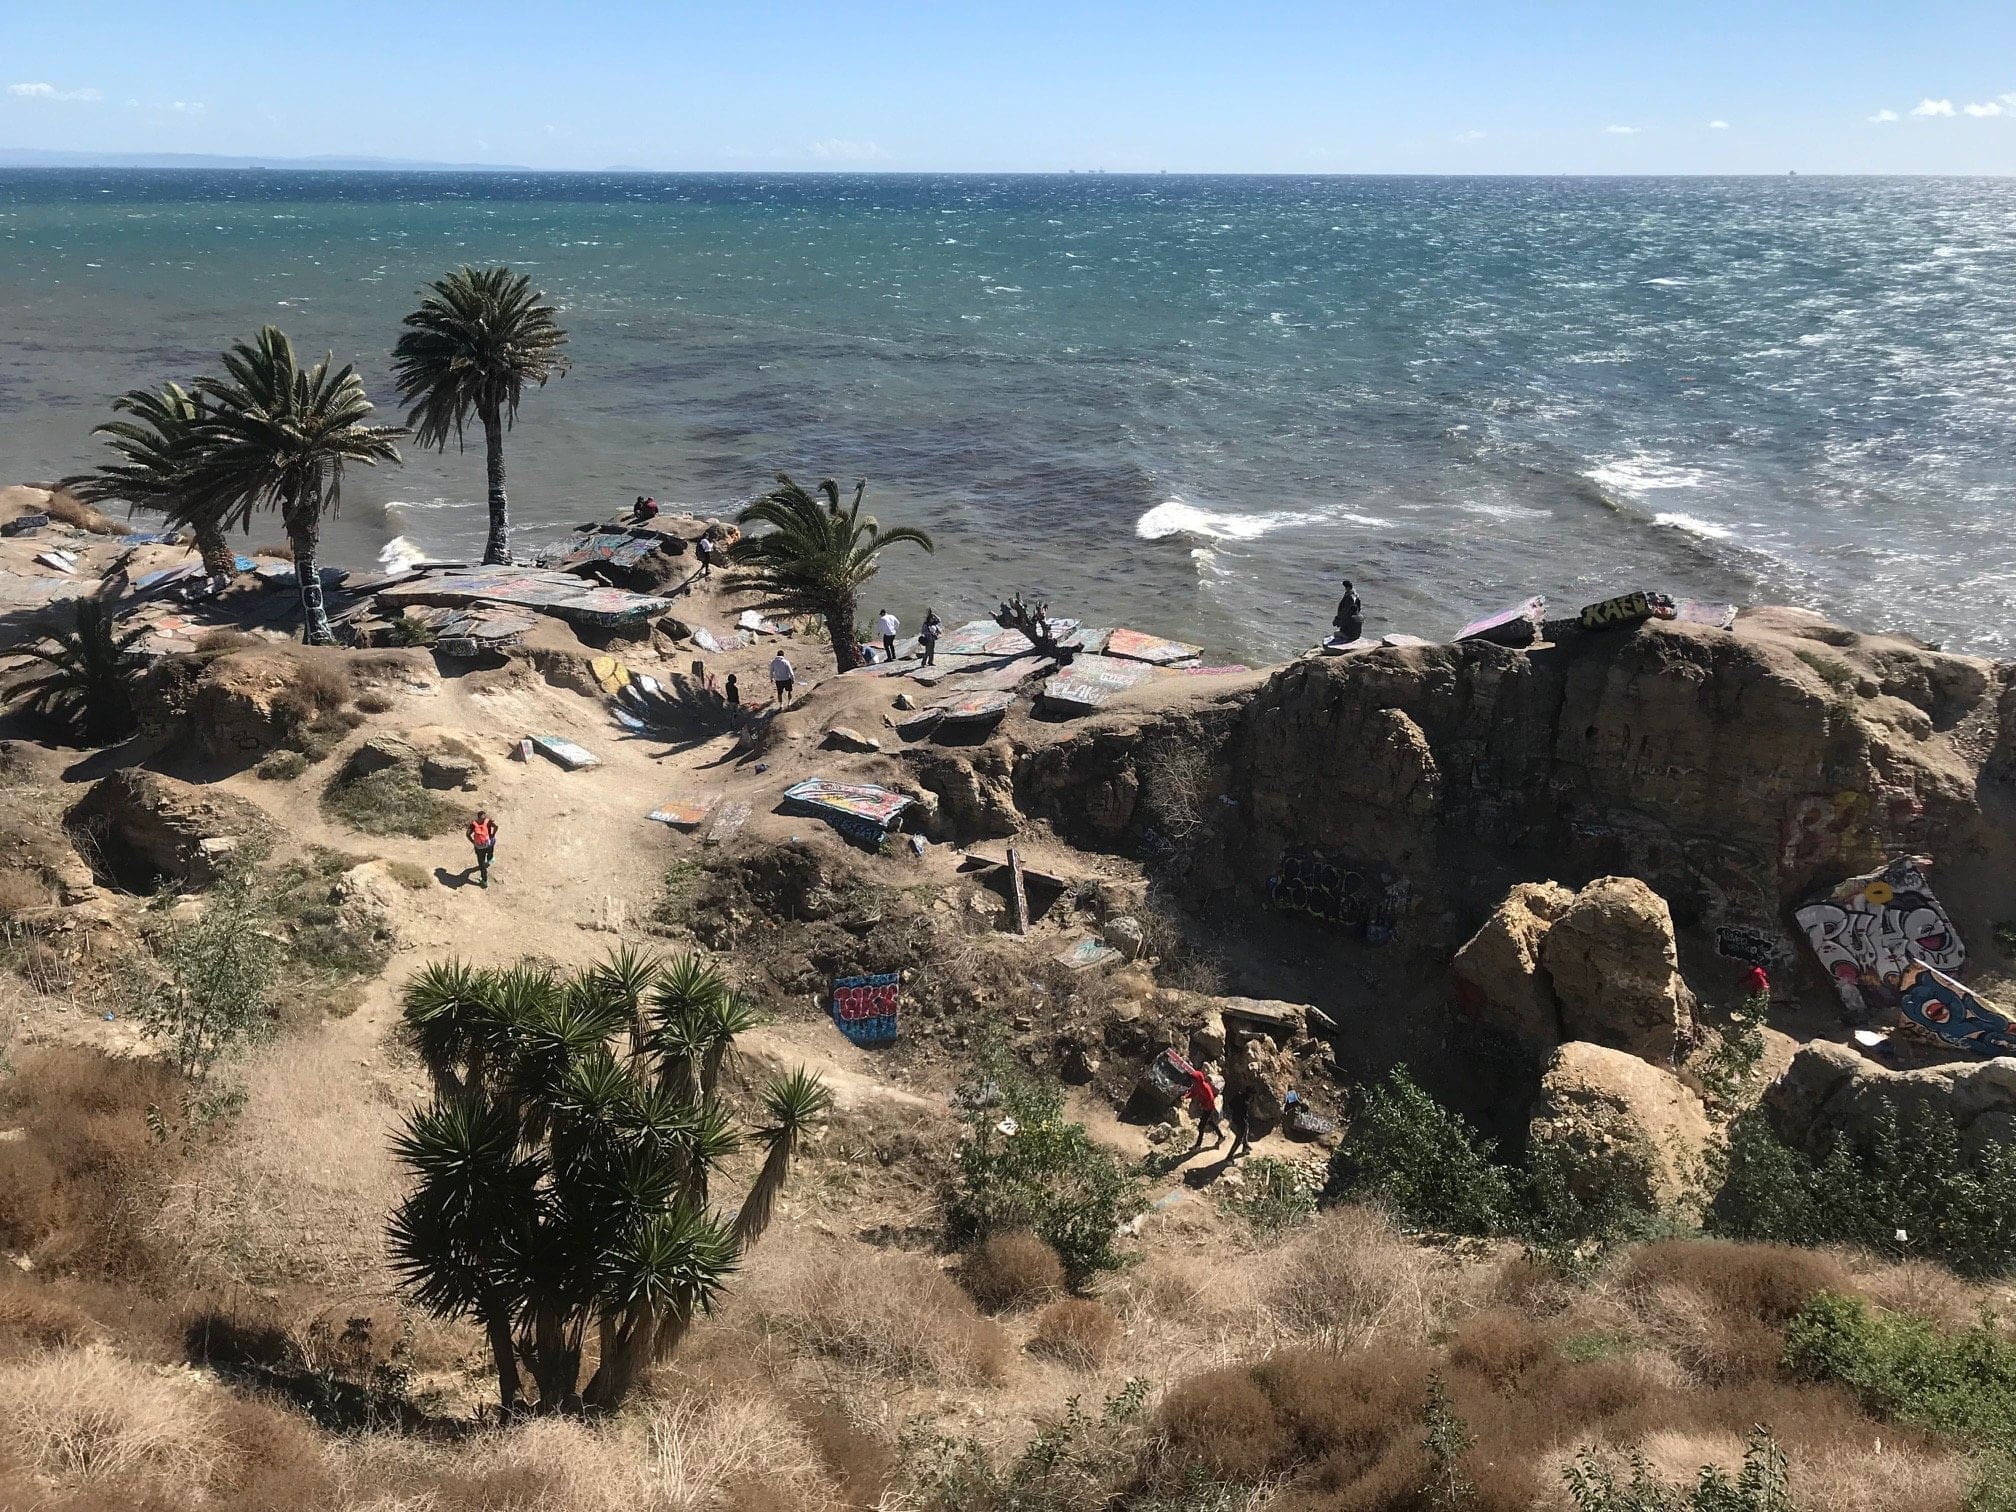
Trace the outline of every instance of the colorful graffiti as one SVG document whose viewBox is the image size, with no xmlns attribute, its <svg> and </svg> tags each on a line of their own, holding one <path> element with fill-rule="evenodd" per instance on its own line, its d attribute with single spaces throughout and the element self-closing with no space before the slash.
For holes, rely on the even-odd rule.
<svg viewBox="0 0 2016 1512">
<path fill-rule="evenodd" d="M 1644 591 L 1636 591 L 1581 608 L 1578 618 L 1581 627 L 1587 631 L 1635 623 L 1651 618 L 1655 610 L 1651 599 Z"/>
<path fill-rule="evenodd" d="M 1951 977 L 1922 962 L 1913 962 L 1902 975 L 1899 1008 L 1905 1019 L 1945 1041 L 1983 1056 L 2016 1055 L 2016 1019 L 1984 1002 Z"/>
<path fill-rule="evenodd" d="M 1409 894 L 1406 882 L 1389 868 L 1312 852 L 1285 852 L 1267 887 L 1269 905 L 1278 910 L 1304 913 L 1354 934 L 1368 944 L 1377 946 L 1391 942 Z"/>
<path fill-rule="evenodd" d="M 1832 861 L 1865 862 L 1881 859 L 1889 843 L 1910 843 L 1910 835 L 1923 815 L 1923 803 L 1904 789 L 1883 788 L 1873 795 L 1849 789 L 1829 795 L 1811 795 L 1793 800 L 1788 809 L 1781 860 L 1786 870 L 1806 870 Z"/>
<path fill-rule="evenodd" d="M 1535 596 L 1514 607 L 1474 620 L 1462 627 L 1454 638 L 1458 641 L 1479 640 L 1515 647 L 1530 645 L 1538 634 L 1538 627 L 1544 618 L 1546 605 L 1543 597 Z"/>
<path fill-rule="evenodd" d="M 824 819 L 843 834 L 871 845 L 879 844 L 913 799 L 906 795 L 873 785 L 836 783 L 815 777 L 793 785 L 783 794 L 787 807 L 796 807 Z"/>
<path fill-rule="evenodd" d="M 1956 928 L 1923 876 L 1928 860 L 1901 857 L 1875 872 L 1847 880 L 1822 899 L 1797 909 L 1796 916 L 1822 966 L 1833 981 L 1850 1020 L 1872 1024 L 1899 1008 L 1904 976 L 1915 963 L 1953 972 L 1963 968 L 1967 954 Z"/>
<path fill-rule="evenodd" d="M 891 1043 L 897 1039 L 900 995 L 900 974 L 891 972 L 834 979 L 830 1008 L 831 1015 L 837 1027 L 853 1043 L 864 1046 Z"/>
</svg>

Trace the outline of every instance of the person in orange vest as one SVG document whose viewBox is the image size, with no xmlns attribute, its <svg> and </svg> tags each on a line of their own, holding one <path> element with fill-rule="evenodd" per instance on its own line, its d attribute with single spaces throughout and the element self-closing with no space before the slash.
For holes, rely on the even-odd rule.
<svg viewBox="0 0 2016 1512">
<path fill-rule="evenodd" d="M 484 811 L 479 809 L 464 833 L 474 849 L 478 884 L 487 889 L 499 825 Z"/>
</svg>

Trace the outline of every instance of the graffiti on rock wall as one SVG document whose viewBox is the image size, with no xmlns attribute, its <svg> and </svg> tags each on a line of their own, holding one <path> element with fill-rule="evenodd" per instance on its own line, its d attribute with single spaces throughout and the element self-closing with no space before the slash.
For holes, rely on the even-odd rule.
<svg viewBox="0 0 2016 1512">
<path fill-rule="evenodd" d="M 869 975 L 835 978 L 830 1010 L 836 1026 L 855 1044 L 866 1045 L 889 1043 L 897 1039 L 901 979 L 899 973 L 880 973 Z"/>
<path fill-rule="evenodd" d="M 1275 909 L 1304 913 L 1352 933 L 1373 946 L 1390 942 L 1408 897 L 1407 882 L 1389 868 L 1322 852 L 1285 852 L 1267 886 L 1269 905 Z"/>
<path fill-rule="evenodd" d="M 1924 812 L 1922 802 L 1905 789 L 1884 788 L 1872 795 L 1854 790 L 1794 798 L 1788 809 L 1782 855 L 1783 866 L 1789 870 L 1807 869 L 1835 861 L 1866 862 L 1881 859 L 1888 844 L 1911 843 Z"/>
<path fill-rule="evenodd" d="M 1773 965 L 1781 953 L 1776 936 L 1767 930 L 1741 924 L 1724 924 L 1716 930 L 1717 950 L 1719 956 L 1753 965 L 1766 966 Z"/>
<path fill-rule="evenodd" d="M 1986 1003 L 1949 976 L 1919 961 L 1906 968 L 1900 981 L 1900 1011 L 1907 1020 L 1943 1040 L 1982 1056 L 2016 1055 L 2016 1019 Z"/>
<path fill-rule="evenodd" d="M 1899 1008 L 1904 975 L 1915 962 L 1950 972 L 1961 969 L 1967 956 L 1960 935 L 1923 875 L 1929 860 L 1901 858 L 1872 873 L 1849 879 L 1826 896 L 1797 910 L 1796 916 L 1823 968 L 1828 972 L 1851 1019 L 1870 1023 Z"/>
</svg>

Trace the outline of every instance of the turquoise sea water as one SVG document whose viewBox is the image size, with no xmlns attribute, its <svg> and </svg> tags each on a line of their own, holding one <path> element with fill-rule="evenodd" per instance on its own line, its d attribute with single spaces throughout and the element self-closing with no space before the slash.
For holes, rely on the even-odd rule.
<svg viewBox="0 0 2016 1512">
<path fill-rule="evenodd" d="M 1789 602 L 1999 655 L 2016 646 L 2016 182 L 1981 180 L 1544 180 L 883 176 L 421 175 L 37 170 L 0 173 L 0 479 L 33 481 L 79 468 L 111 393 L 201 370 L 225 341 L 267 321 L 357 364 L 389 406 L 389 348 L 419 284 L 461 261 L 505 260 L 528 270 L 566 309 L 575 370 L 529 402 L 507 452 L 520 539 L 627 505 L 637 493 L 725 512 L 778 472 L 870 478 L 871 508 L 939 533 L 937 557 L 893 560 L 877 594 L 913 624 L 927 600 L 956 620 L 1019 587 L 1093 622 L 1127 622 L 1205 641 L 1216 655 L 1269 658 L 1306 647 L 1326 628 L 1338 575 L 1356 578 L 1373 627 L 1433 635 L 1535 591 L 1566 608 L 1641 586 L 1683 595 Z M 336 555 L 366 562 L 394 535 L 439 554 L 480 544 L 481 457 L 449 453 L 350 478 Z"/>
</svg>

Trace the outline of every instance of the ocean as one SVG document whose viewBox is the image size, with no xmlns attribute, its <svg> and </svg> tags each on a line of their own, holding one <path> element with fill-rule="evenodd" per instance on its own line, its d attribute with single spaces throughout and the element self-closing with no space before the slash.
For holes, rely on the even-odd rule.
<svg viewBox="0 0 2016 1512">
<path fill-rule="evenodd" d="M 891 607 L 912 626 L 928 603 L 954 624 L 1018 589 L 1086 622 L 1123 623 L 1202 642 L 1216 661 L 1293 655 L 1326 634 L 1340 576 L 1356 580 L 1371 630 L 1445 636 L 1466 620 L 1538 592 L 1557 612 L 1637 588 L 1736 603 L 1784 602 L 1982 654 L 2016 655 L 2016 181 L 1939 179 L 1518 179 L 1117 176 L 583 175 L 23 170 L 0 172 L 0 481 L 39 481 L 87 466 L 112 394 L 205 370 L 223 345 L 267 322 L 357 365 L 392 421 L 389 350 L 421 284 L 462 262 L 504 261 L 528 272 L 564 310 L 574 369 L 528 399 L 506 451 L 520 548 L 651 493 L 667 504 L 727 515 L 782 473 L 868 480 L 871 511 L 936 533 L 937 554 L 892 553 L 862 612 Z M 481 547 L 482 456 L 408 450 L 403 468 L 353 472 L 328 536 L 331 559 L 368 564 L 395 538 L 437 556 Z"/>
</svg>

